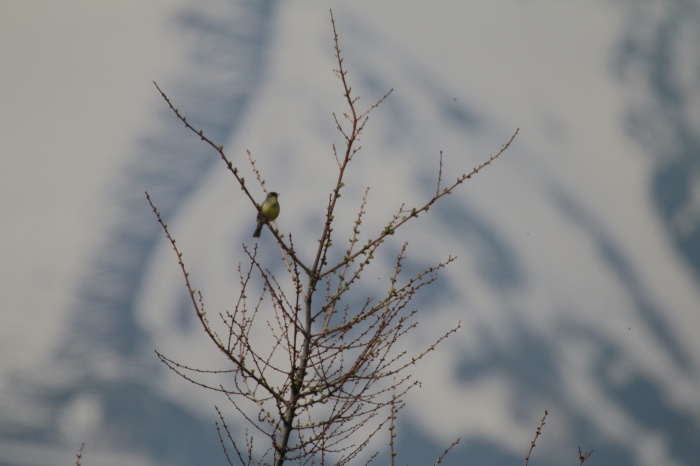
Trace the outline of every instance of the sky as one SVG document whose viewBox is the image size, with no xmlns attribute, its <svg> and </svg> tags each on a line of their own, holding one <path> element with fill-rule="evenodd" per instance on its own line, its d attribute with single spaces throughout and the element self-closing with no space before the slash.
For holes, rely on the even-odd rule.
<svg viewBox="0 0 700 466">
<path fill-rule="evenodd" d="M 342 143 L 331 116 L 345 111 L 333 59 L 328 6 L 332 6 L 352 87 L 366 107 L 393 88 L 392 96 L 371 115 L 346 194 L 349 223 L 366 186 L 371 186 L 365 229 L 376 232 L 402 201 L 415 206 L 434 189 L 439 151 L 443 151 L 446 180 L 483 162 L 520 129 L 513 145 L 502 157 L 404 233 L 415 269 L 455 253 L 460 259 L 418 303 L 429 315 L 405 344 L 423 348 L 459 320 L 463 328 L 415 371 L 424 386 L 410 394 L 404 415 L 406 443 L 418 438 L 434 458 L 458 435 L 464 440 L 449 464 L 521 461 L 545 408 L 551 413 L 537 451 L 544 465 L 576 460 L 575 446 L 594 450 L 595 464 L 686 464 L 697 455 L 700 424 L 699 374 L 700 281 L 698 169 L 698 6 L 691 2 L 555 2 L 549 1 L 431 2 L 190 2 L 183 0 L 148 3 L 25 2 L 8 7 L 0 20 L 0 50 L 3 57 L 0 120 L 1 294 L 5 303 L 0 332 L 0 462 L 12 464 L 70 463 L 81 442 L 88 442 L 89 464 L 149 464 L 190 464 L 200 451 L 176 440 L 189 433 L 184 427 L 159 435 L 140 435 L 134 424 L 209 426 L 197 435 L 218 449 L 212 422 L 215 395 L 200 392 L 159 365 L 153 349 L 193 363 L 213 356 L 186 305 L 178 266 L 144 199 L 147 189 L 175 232 L 210 309 L 225 309 L 234 297 L 235 264 L 255 224 L 233 181 L 213 152 L 185 130 L 166 107 L 153 81 L 254 180 L 244 154 L 250 149 L 270 187 L 281 193 L 283 227 L 301 238 L 313 238 L 320 228 L 326 195 L 335 175 L 331 146 Z M 150 407 L 150 421 L 120 411 L 138 412 L 138 406 Z M 310 255 L 313 241 L 297 247 Z"/>
</svg>

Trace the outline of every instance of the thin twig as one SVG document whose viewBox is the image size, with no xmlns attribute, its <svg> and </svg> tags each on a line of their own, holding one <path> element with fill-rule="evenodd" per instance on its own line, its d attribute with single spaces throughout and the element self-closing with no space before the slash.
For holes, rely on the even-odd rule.
<svg viewBox="0 0 700 466">
<path fill-rule="evenodd" d="M 452 442 L 452 443 L 448 448 L 444 450 L 444 451 L 437 459 L 434 465 L 435 466 L 436 466 L 440 465 L 445 456 L 455 447 L 460 443 L 461 439 L 462 438 L 459 438 Z"/>
<path fill-rule="evenodd" d="M 77 466 L 81 466 L 81 461 L 83 453 L 83 448 L 84 450 L 85 443 L 82 443 L 81 447 L 80 447 L 79 451 L 76 455 L 77 459 L 75 465 Z"/>
<path fill-rule="evenodd" d="M 584 462 L 590 457 L 593 452 L 593 450 L 582 452 L 581 448 L 579 447 L 578 446 L 579 462 L 580 460 L 579 466 L 583 466 Z"/>
<path fill-rule="evenodd" d="M 545 410 L 544 415 L 541 420 L 536 430 L 535 436 L 531 443 L 531 445 L 525 458 L 524 466 L 528 466 L 529 460 L 532 452 L 536 444 L 537 439 L 541 435 L 543 426 L 545 425 L 545 420 L 548 414 L 548 410 Z"/>
</svg>

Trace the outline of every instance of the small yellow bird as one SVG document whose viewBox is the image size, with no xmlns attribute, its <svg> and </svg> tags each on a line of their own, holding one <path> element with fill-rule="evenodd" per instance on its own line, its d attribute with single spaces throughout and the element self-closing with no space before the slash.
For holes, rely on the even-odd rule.
<svg viewBox="0 0 700 466">
<path fill-rule="evenodd" d="M 278 217 L 280 212 L 280 206 L 278 200 L 279 193 L 274 192 L 270 192 L 261 206 L 261 210 L 258 214 L 257 219 L 257 226 L 253 235 L 253 237 L 258 238 L 260 237 L 265 220 L 272 221 Z"/>
</svg>

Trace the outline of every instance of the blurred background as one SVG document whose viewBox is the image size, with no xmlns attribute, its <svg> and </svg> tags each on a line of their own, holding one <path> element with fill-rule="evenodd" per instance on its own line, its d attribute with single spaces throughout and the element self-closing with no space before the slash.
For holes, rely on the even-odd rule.
<svg viewBox="0 0 700 466">
<path fill-rule="evenodd" d="M 435 191 L 439 152 L 443 151 L 445 183 L 488 159 L 520 128 L 513 146 L 495 163 L 391 239 L 377 267 L 389 269 L 402 241 L 409 241 L 407 275 L 454 255 L 460 258 L 414 300 L 420 326 L 404 343 L 409 348 L 424 348 L 460 320 L 463 328 L 413 371 L 423 386 L 411 392 L 397 428 L 399 464 L 431 464 L 456 437 L 463 439 L 442 464 L 521 465 L 545 408 L 550 413 L 531 460 L 539 465 L 577 464 L 577 447 L 595 452 L 587 464 L 644 465 L 694 465 L 700 450 L 700 3 L 683 0 L 514 1 L 340 1 L 188 0 L 97 2 L 5 2 L 0 22 L 1 77 L 0 96 L 0 297 L 0 465 L 70 465 L 85 441 L 84 466 L 226 464 L 216 434 L 214 405 L 220 406 L 238 432 L 243 430 L 227 400 L 180 380 L 156 360 L 155 349 L 186 364 L 205 368 L 222 367 L 195 320 L 175 257 L 144 197 L 147 189 L 178 240 L 196 287 L 204 292 L 210 314 L 232 309 L 237 289 L 236 268 L 251 240 L 256 215 L 217 155 L 178 122 L 153 85 L 155 80 L 192 123 L 221 145 L 252 186 L 254 178 L 245 154 L 250 149 L 270 189 L 281 193 L 280 229 L 293 234 L 301 254 L 310 255 L 323 224 L 324 206 L 337 169 L 331 145 L 343 146 L 331 114 L 346 112 L 334 63 L 329 7 L 333 8 L 351 86 L 363 109 L 393 88 L 392 96 L 370 117 L 341 205 L 340 225 L 353 222 L 365 187 L 371 187 L 363 236 L 376 234 L 402 202 L 417 206 Z M 277 255 L 269 232 L 262 233 L 262 261 L 275 271 Z M 362 291 L 378 294 L 383 287 L 369 283 Z M 387 450 L 383 433 L 371 448 Z"/>
</svg>

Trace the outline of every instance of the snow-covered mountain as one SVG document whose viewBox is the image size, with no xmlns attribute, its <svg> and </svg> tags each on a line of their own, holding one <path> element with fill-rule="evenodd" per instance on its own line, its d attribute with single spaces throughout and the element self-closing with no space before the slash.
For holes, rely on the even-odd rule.
<svg viewBox="0 0 700 466">
<path fill-rule="evenodd" d="M 458 261 L 439 274 L 439 280 L 415 299 L 420 325 L 404 344 L 421 349 L 460 320 L 463 328 L 414 369 L 423 386 L 410 393 L 398 427 L 399 463 L 430 465 L 457 436 L 463 439 L 442 464 L 521 464 L 545 408 L 550 413 L 532 458 L 539 464 L 576 464 L 577 447 L 593 451 L 592 464 L 693 465 L 700 452 L 700 193 L 700 58 L 700 4 L 678 0 L 590 2 L 251 1 L 176 2 L 139 12 L 137 5 L 86 8 L 76 1 L 55 16 L 29 7 L 14 14 L 25 27 L 3 27 L 14 42 L 0 41 L 11 64 L 3 96 L 3 211 L 6 217 L 2 290 L 7 309 L 2 313 L 0 383 L 0 464 L 69 465 L 82 442 L 87 443 L 83 464 L 225 464 L 214 427 L 214 404 L 226 409 L 227 401 L 179 379 L 156 360 L 155 349 L 183 362 L 204 367 L 216 356 L 197 324 L 174 256 L 144 197 L 147 189 L 177 238 L 196 286 L 204 292 L 210 314 L 228 309 L 236 295 L 236 268 L 254 227 L 254 214 L 216 153 L 179 123 L 150 82 L 154 79 L 192 123 L 222 145 L 250 183 L 255 179 L 245 156 L 250 149 L 270 189 L 281 193 L 280 228 L 293 234 L 300 254 L 310 254 L 322 225 L 326 200 L 336 172 L 331 144 L 343 145 L 331 114 L 346 111 L 335 67 L 329 10 L 332 6 L 353 91 L 365 108 L 393 88 L 393 93 L 371 116 L 344 192 L 340 225 L 351 225 L 366 187 L 370 187 L 363 235 L 379 231 L 402 202 L 416 206 L 434 193 L 440 150 L 447 182 L 484 161 L 521 128 L 508 152 L 413 224 L 398 233 L 375 270 L 390 266 L 397 246 L 408 240 L 409 273 L 456 254 Z M 276 267 L 276 248 L 261 255 L 269 268 Z M 273 245 L 263 233 L 261 248 Z"/>
</svg>

